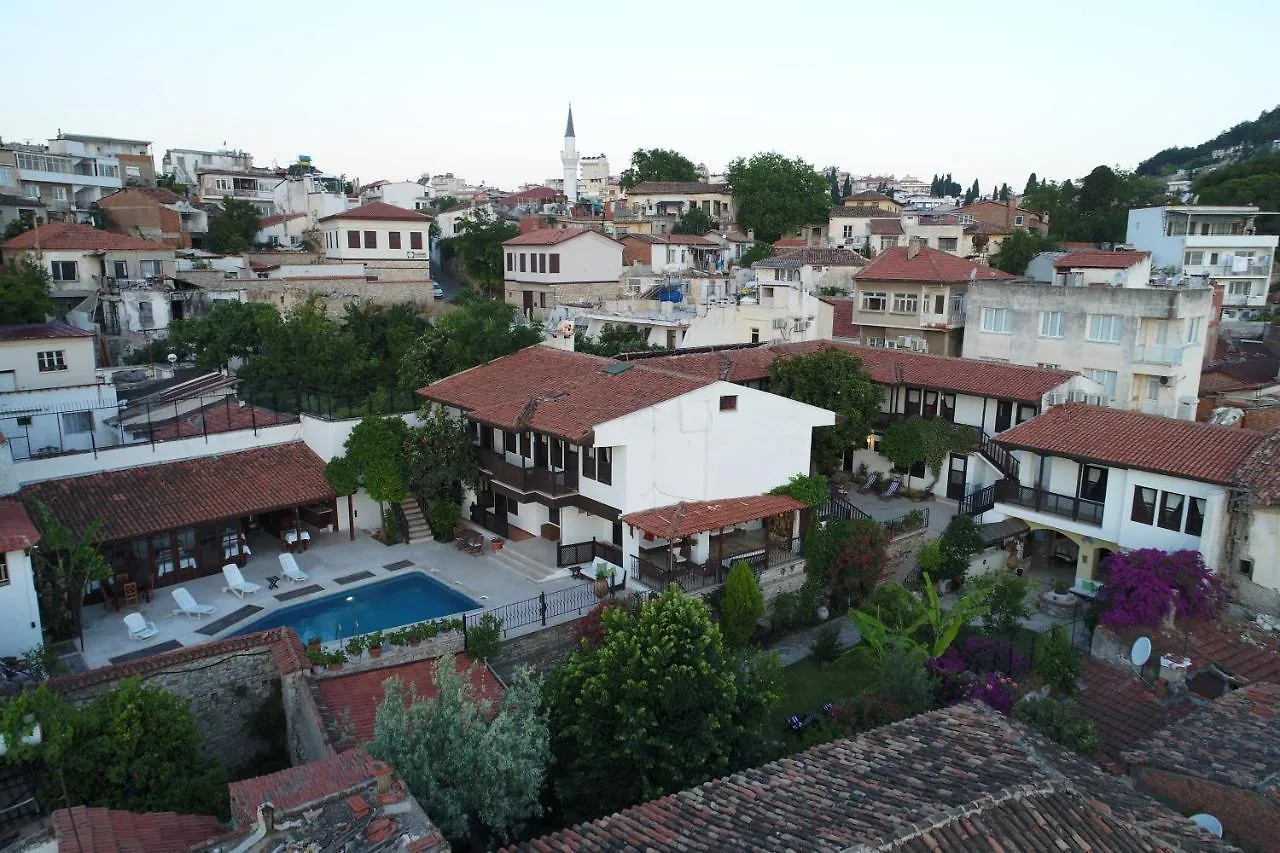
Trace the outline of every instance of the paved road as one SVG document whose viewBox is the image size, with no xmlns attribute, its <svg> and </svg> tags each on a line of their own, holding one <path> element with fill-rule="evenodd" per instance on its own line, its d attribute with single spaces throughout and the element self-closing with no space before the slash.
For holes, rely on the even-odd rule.
<svg viewBox="0 0 1280 853">
<path fill-rule="evenodd" d="M 461 283 L 454 277 L 449 274 L 442 266 L 436 265 L 432 265 L 432 276 L 433 280 L 441 285 L 445 293 L 445 300 L 452 299 L 462 287 Z"/>
</svg>

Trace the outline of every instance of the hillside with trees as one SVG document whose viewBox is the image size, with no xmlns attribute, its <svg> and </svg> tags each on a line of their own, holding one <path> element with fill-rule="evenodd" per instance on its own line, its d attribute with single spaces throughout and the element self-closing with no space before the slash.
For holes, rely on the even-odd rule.
<svg viewBox="0 0 1280 853">
<path fill-rule="evenodd" d="M 1236 164 L 1271 151 L 1271 143 L 1280 138 L 1280 106 L 1267 111 L 1262 112 L 1256 120 L 1242 122 L 1198 145 L 1190 147 L 1170 147 L 1141 162 L 1135 171 L 1140 175 L 1149 176 L 1169 175 L 1179 170 L 1194 171 L 1215 165 L 1214 151 L 1240 146 L 1240 150 L 1231 158 Z"/>
</svg>

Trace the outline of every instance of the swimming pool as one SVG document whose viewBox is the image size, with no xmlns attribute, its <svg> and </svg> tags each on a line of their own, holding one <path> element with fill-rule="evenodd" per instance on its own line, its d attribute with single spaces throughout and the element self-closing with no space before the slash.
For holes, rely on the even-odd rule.
<svg viewBox="0 0 1280 853">
<path fill-rule="evenodd" d="M 235 632 L 236 636 L 284 626 L 292 628 L 304 642 L 316 635 L 325 641 L 392 628 L 411 623 L 448 616 L 479 608 L 475 601 L 424 574 L 413 573 L 337 592 L 309 601 L 274 610 Z"/>
</svg>

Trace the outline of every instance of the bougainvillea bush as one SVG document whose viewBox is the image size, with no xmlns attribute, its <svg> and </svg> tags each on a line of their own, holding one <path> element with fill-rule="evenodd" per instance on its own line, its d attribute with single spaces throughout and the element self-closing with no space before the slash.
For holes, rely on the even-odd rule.
<svg viewBox="0 0 1280 853">
<path fill-rule="evenodd" d="M 1124 554 L 1113 554 L 1104 561 L 1109 576 L 1100 593 L 1104 609 L 1100 618 L 1102 623 L 1119 629 L 1158 626 L 1170 615 L 1180 618 L 1211 619 L 1219 614 L 1227 599 L 1227 585 L 1205 565 L 1201 553 L 1190 550 L 1167 552 L 1156 549 L 1140 549 Z"/>
<path fill-rule="evenodd" d="M 1001 673 L 992 672 L 978 678 L 972 686 L 968 698 L 980 700 L 998 712 L 1006 715 L 1010 713 L 1017 697 L 1018 687 L 1017 683 Z"/>
</svg>

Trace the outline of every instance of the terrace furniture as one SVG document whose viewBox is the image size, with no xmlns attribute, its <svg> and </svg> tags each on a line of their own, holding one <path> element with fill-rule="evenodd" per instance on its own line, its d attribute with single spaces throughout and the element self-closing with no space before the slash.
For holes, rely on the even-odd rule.
<svg viewBox="0 0 1280 853">
<path fill-rule="evenodd" d="M 179 607 L 173 611 L 173 615 L 186 615 L 193 618 L 199 619 L 216 611 L 214 606 L 198 604 L 190 593 L 183 587 L 172 589 L 171 594 Z"/>
<path fill-rule="evenodd" d="M 283 553 L 279 555 L 279 559 L 284 576 L 293 582 L 298 583 L 306 582 L 309 578 L 307 574 L 300 569 L 293 554 L 289 553 Z"/>
<path fill-rule="evenodd" d="M 131 639 L 141 641 L 157 636 L 158 630 L 153 622 L 146 620 L 141 613 L 130 613 L 124 617 L 124 622 L 128 630 Z"/>
<path fill-rule="evenodd" d="M 138 607 L 140 603 L 137 583 L 131 581 L 123 584 L 123 593 L 126 607 Z"/>
<path fill-rule="evenodd" d="M 156 575 L 161 576 L 175 571 L 175 560 L 171 552 L 157 560 L 157 564 Z M 194 557 L 190 554 L 185 552 L 178 555 L 176 562 L 176 568 L 179 570 L 195 570 L 197 567 L 197 563 Z"/>
<path fill-rule="evenodd" d="M 310 535 L 308 531 L 299 527 L 294 527 L 282 531 L 282 543 L 286 551 L 291 551 L 296 547 L 300 547 L 304 552 L 309 547 Z"/>
<path fill-rule="evenodd" d="M 869 493 L 877 489 L 880 478 L 880 472 L 872 472 L 863 484 L 858 490 L 859 493 L 864 494 Z"/>
<path fill-rule="evenodd" d="M 903 480 L 899 477 L 893 477 L 884 492 L 879 495 L 880 499 L 884 501 L 888 501 L 898 493 L 902 486 Z"/>
<path fill-rule="evenodd" d="M 226 584 L 222 591 L 232 593 L 242 598 L 246 595 L 251 595 L 262 589 L 261 585 L 245 581 L 238 566 L 232 563 L 224 565 L 222 570 Z"/>
</svg>

